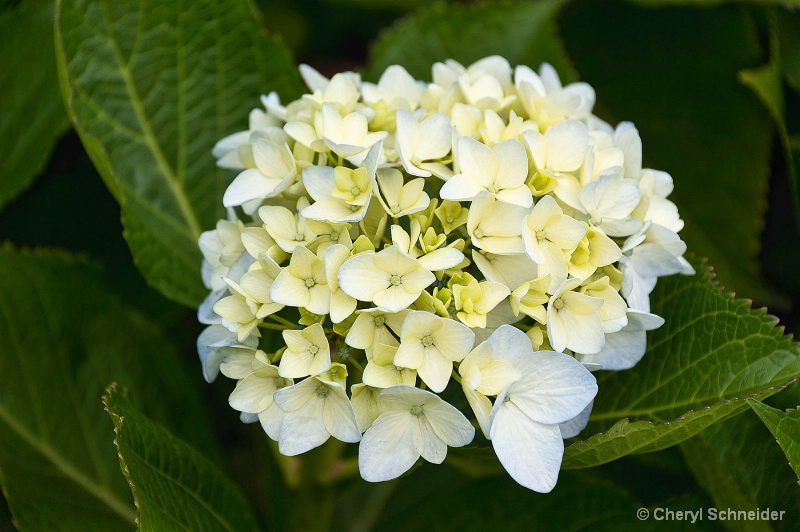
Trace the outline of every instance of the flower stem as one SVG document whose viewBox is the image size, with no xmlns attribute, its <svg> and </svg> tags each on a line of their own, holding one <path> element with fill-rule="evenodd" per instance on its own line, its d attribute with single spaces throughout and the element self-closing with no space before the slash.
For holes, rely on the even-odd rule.
<svg viewBox="0 0 800 532">
<path fill-rule="evenodd" d="M 258 324 L 259 329 L 260 328 L 274 330 L 278 330 L 282 331 L 287 329 L 287 327 L 283 325 L 278 324 L 268 323 L 263 322 Z"/>
<path fill-rule="evenodd" d="M 271 319 L 286 326 L 287 327 L 293 329 L 297 327 L 297 325 L 287 320 L 286 319 L 274 314 L 267 316 Z"/>
<path fill-rule="evenodd" d="M 348 362 L 349 362 L 362 373 L 363 373 L 364 369 L 362 365 L 356 360 L 351 356 L 348 360 Z"/>
</svg>

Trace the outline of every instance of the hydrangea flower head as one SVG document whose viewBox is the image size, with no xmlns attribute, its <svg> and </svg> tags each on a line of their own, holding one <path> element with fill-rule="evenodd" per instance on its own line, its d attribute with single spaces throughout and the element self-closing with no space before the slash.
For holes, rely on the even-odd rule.
<svg viewBox="0 0 800 532">
<path fill-rule="evenodd" d="M 441 464 L 449 447 L 490 445 L 511 476 L 522 485 L 543 493 L 555 487 L 564 449 L 563 439 L 575 436 L 586 425 L 598 386 L 590 369 L 629 369 L 645 355 L 648 332 L 664 322 L 650 311 L 649 295 L 660 276 L 694 273 L 683 255 L 686 248 L 677 233 L 684 227 L 676 206 L 667 199 L 673 184 L 667 172 L 642 168 L 642 141 L 629 121 L 613 128 L 592 114 L 595 92 L 585 83 L 562 84 L 554 68 L 546 64 L 535 71 L 493 55 L 466 66 L 449 59 L 432 66 L 431 83 L 414 79 L 402 66 L 390 66 L 375 85 L 348 71 L 328 79 L 306 65 L 300 69 L 310 93 L 282 107 L 275 94 L 262 98 L 265 108 L 252 111 L 249 129 L 223 138 L 213 149 L 219 166 L 238 171 L 221 201 L 230 215 L 200 237 L 203 278 L 211 293 L 199 310 L 199 320 L 209 326 L 197 340 L 205 378 L 211 382 L 220 372 L 238 382 L 229 402 L 247 422 L 257 420 L 284 455 L 299 455 L 333 438 L 359 445 L 358 468 L 366 481 L 386 481 L 404 474 L 420 459 Z M 470 405 L 461 412 L 453 404 Z"/>
</svg>

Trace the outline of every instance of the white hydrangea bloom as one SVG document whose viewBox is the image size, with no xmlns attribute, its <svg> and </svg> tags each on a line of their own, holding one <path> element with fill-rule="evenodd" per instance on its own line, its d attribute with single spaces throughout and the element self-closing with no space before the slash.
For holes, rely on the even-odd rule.
<svg viewBox="0 0 800 532">
<path fill-rule="evenodd" d="M 394 365 L 417 370 L 419 377 L 436 393 L 443 391 L 449 381 L 453 368 L 453 362 L 461 361 L 469 352 L 474 344 L 474 333 L 466 326 L 456 321 L 432 315 L 422 311 L 411 311 L 405 318 L 400 336 L 400 345 L 394 357 Z"/>
<path fill-rule="evenodd" d="M 373 302 L 379 307 L 389 312 L 399 312 L 409 307 L 419 296 L 423 290 L 435 281 L 436 277 L 417 260 L 408 256 L 395 246 L 391 246 L 377 253 L 369 253 L 358 255 L 344 262 L 339 271 L 339 285 L 344 292 L 360 301 Z"/>
<path fill-rule="evenodd" d="M 532 201 L 531 192 L 525 184 L 528 174 L 528 157 L 522 142 L 512 139 L 498 144 L 491 148 L 469 137 L 463 137 L 459 140 L 458 151 L 459 164 L 462 172 L 450 178 L 440 190 L 440 196 L 445 199 L 456 201 L 472 201 L 481 191 L 486 191 L 499 200 L 526 208 L 531 207 Z"/>
<path fill-rule="evenodd" d="M 198 310 L 198 320 L 208 325 L 196 342 L 205 378 L 211 382 L 219 373 L 238 381 L 229 401 L 244 423 L 258 421 L 283 455 L 296 456 L 320 445 L 332 436 L 344 442 L 359 442 L 360 474 L 369 481 L 392 480 L 409 470 L 420 457 L 441 464 L 449 446 L 464 446 L 474 438 L 473 423 L 437 394 L 458 392 L 458 381 L 473 419 L 511 476 L 524 487 L 545 492 L 554 488 L 563 452 L 563 438 L 573 437 L 586 426 L 598 385 L 589 371 L 630 369 L 646 354 L 647 332 L 663 325 L 663 319 L 650 313 L 650 294 L 660 276 L 693 273 L 678 233 L 684 224 L 669 197 L 674 185 L 668 172 L 642 168 L 642 141 L 633 123 L 610 125 L 592 114 L 595 92 L 585 83 L 562 84 L 554 68 L 544 63 L 537 72 L 493 55 L 466 66 L 450 59 L 432 66 L 432 83 L 415 80 L 401 65 L 388 66 L 376 84 L 363 82 L 358 74 L 346 71 L 327 78 L 306 64 L 299 69 L 310 93 L 284 104 L 274 92 L 262 98 L 263 108 L 251 111 L 248 129 L 222 139 L 212 150 L 218 166 L 238 171 L 222 199 L 228 217 L 200 236 L 202 278 L 210 293 Z M 271 349 L 279 332 L 286 346 L 269 353 L 257 349 Z"/>
<path fill-rule="evenodd" d="M 280 377 L 297 378 L 319 375 L 331 369 L 331 355 L 328 340 L 323 329 L 319 323 L 316 323 L 302 330 L 283 330 L 283 338 L 287 347 L 281 358 L 279 369 Z"/>
<path fill-rule="evenodd" d="M 413 113 L 401 109 L 397 111 L 396 120 L 397 126 L 396 141 L 398 154 L 405 170 L 411 175 L 423 177 L 427 177 L 433 175 L 451 175 L 439 161 L 447 155 L 451 150 L 452 139 L 451 122 L 448 116 L 443 113 L 436 113 L 422 120 L 419 113 Z"/>
<path fill-rule="evenodd" d="M 578 416 L 594 398 L 598 389 L 594 377 L 575 359 L 561 353 L 539 351 L 530 353 L 525 362 L 528 367 L 525 376 L 509 385 L 495 400 L 489 419 L 489 435 L 494 449 L 502 465 L 518 483 L 535 491 L 550 492 L 556 483 L 564 448 L 560 424 Z"/>
<path fill-rule="evenodd" d="M 549 274 L 551 281 L 548 291 L 552 293 L 557 287 L 567 279 L 569 264 L 568 256 L 578 245 L 585 235 L 587 230 L 585 226 L 570 216 L 566 215 L 551 196 L 543 196 L 536 204 L 530 214 L 525 219 L 522 235 L 526 253 L 539 267 L 537 272 L 541 275 Z"/>
<path fill-rule="evenodd" d="M 431 392 L 404 385 L 384 389 L 380 395 L 380 407 L 381 413 L 366 432 L 359 446 L 359 468 L 362 478 L 371 482 L 391 480 L 408 471 L 420 457 L 432 463 L 443 463 L 448 446 L 461 447 L 471 442 L 474 437 L 475 430 L 461 412 Z"/>
<path fill-rule="evenodd" d="M 286 456 L 296 456 L 323 444 L 332 436 L 341 441 L 353 443 L 361 441 L 361 435 L 350 400 L 341 384 L 316 376 L 308 378 L 297 384 L 277 390 L 273 396 L 275 403 L 284 413 L 280 426 L 278 437 L 279 451 Z"/>
</svg>

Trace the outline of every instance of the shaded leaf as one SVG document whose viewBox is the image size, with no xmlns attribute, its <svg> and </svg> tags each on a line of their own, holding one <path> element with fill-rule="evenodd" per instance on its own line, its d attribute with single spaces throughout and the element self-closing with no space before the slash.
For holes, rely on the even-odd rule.
<svg viewBox="0 0 800 532">
<path fill-rule="evenodd" d="M 670 172 L 676 185 L 672 197 L 687 225 L 681 234 L 691 250 L 706 257 L 714 264 L 720 282 L 727 288 L 763 302 L 789 304 L 784 297 L 767 289 L 760 277 L 757 259 L 762 220 L 766 205 L 766 188 L 773 133 L 770 117 L 756 97 L 736 80 L 737 72 L 762 64 L 762 55 L 754 25 L 746 10 L 728 5 L 712 9 L 671 8 L 643 10 L 617 2 L 573 2 L 563 10 L 559 22 L 566 48 L 582 78 L 597 90 L 596 114 L 612 123 L 631 119 L 642 134 L 644 165 Z"/>
<path fill-rule="evenodd" d="M 97 271 L 63 256 L 23 255 L 4 248 L 0 253 L 0 336 L 4 339 L 0 361 L 0 468 L 2 485 L 18 528 L 45 529 L 88 529 L 101 530 L 131 528 L 135 515 L 132 498 L 119 471 L 111 443 L 113 434 L 103 415 L 99 399 L 104 385 L 95 381 L 91 365 L 84 363 L 84 351 L 93 339 L 88 331 L 107 301 L 97 281 Z"/>
<path fill-rule="evenodd" d="M 777 16 L 777 32 L 781 50 L 780 59 L 783 73 L 789 83 L 796 91 L 800 91 L 800 13 L 784 10 L 780 10 Z"/>
<path fill-rule="evenodd" d="M 768 16 L 770 51 L 770 59 L 768 63 L 760 67 L 751 69 L 745 69 L 739 72 L 739 80 L 751 89 L 757 95 L 771 115 L 775 124 L 777 135 L 785 156 L 786 171 L 790 177 L 789 182 L 796 222 L 800 228 L 800 193 L 798 189 L 798 181 L 795 177 L 796 169 L 786 122 L 785 110 L 786 106 L 783 83 L 784 76 L 782 56 L 788 54 L 791 58 L 795 51 L 785 48 L 787 44 L 791 46 L 792 42 L 781 44 L 779 16 L 777 10 L 769 10 Z M 791 81 L 788 71 L 786 77 Z"/>
<path fill-rule="evenodd" d="M 100 398 L 109 381 L 116 379 L 138 391 L 149 409 L 182 434 L 190 435 L 212 454 L 216 449 L 203 412 L 191 406 L 200 404 L 200 397 L 173 350 L 156 325 L 118 302 L 103 282 L 101 270 L 60 252 L 19 252 L 6 248 L 0 250 L 0 338 L 4 339 L 0 354 L 0 469 L 2 485 L 18 527 L 38 529 L 130 529 L 135 515 L 132 497 L 121 473 L 113 446 L 113 430 L 103 412 Z"/>
<path fill-rule="evenodd" d="M 665 324 L 650 334 L 647 352 L 639 364 L 628 371 L 598 373 L 599 391 L 585 436 L 602 431 L 584 441 L 571 444 L 565 451 L 564 467 L 587 467 L 612 460 L 629 453 L 657 450 L 683 441 L 710 425 L 746 409 L 744 400 L 751 397 L 763 398 L 776 392 L 800 375 L 800 348 L 776 326 L 777 320 L 764 312 L 751 310 L 749 303 L 720 292 L 705 264 L 693 261 L 697 274 L 691 277 L 675 276 L 661 279 L 651 297 L 653 312 L 665 318 Z"/>
<path fill-rule="evenodd" d="M 735 528 L 750 530 L 767 525 L 766 530 L 771 528 L 789 530 L 800 520 L 800 488 L 792 485 L 793 474 L 769 433 L 754 413 L 747 411 L 737 417 L 711 427 L 678 446 L 687 464 L 694 474 L 698 482 L 710 495 L 715 507 L 748 510 L 756 508 L 778 510 L 787 512 L 782 520 L 769 523 L 748 522 L 728 523 Z"/>
<path fill-rule="evenodd" d="M 3 10 L 0 14 L 0 64 L 4 65 L 0 73 L 0 99 L 3 103 L 3 111 L 0 115 L 0 209 L 28 186 L 43 169 L 57 140 L 70 125 L 59 94 L 52 41 L 54 2 L 44 0 L 28 0 L 20 5 Z"/>
<path fill-rule="evenodd" d="M 439 4 L 419 12 L 385 32 L 373 46 L 367 77 L 376 80 L 385 68 L 393 64 L 403 65 L 417 79 L 430 79 L 432 63 L 450 58 L 455 59 L 466 65 L 486 56 L 500 54 L 513 65 L 526 64 L 537 70 L 541 62 L 550 62 L 559 72 L 564 82 L 573 78 L 570 65 L 564 54 L 556 32 L 554 17 L 564 3 L 562 0 L 546 0 L 534 3 L 505 2 L 458 6 Z"/>
<path fill-rule="evenodd" d="M 800 409 L 796 408 L 784 412 L 754 400 L 747 401 L 774 436 L 784 452 L 796 474 L 800 480 Z"/>
<path fill-rule="evenodd" d="M 110 190 L 121 203 L 123 226 L 136 263 L 148 281 L 169 298 L 194 307 L 206 295 L 199 276 L 201 256 L 196 242 L 202 230 L 211 228 L 223 214 L 220 198 L 231 177 L 230 173 L 216 168 L 210 151 L 215 142 L 227 134 L 246 128 L 247 112 L 258 105 L 258 95 L 275 89 L 285 97 L 297 94 L 300 85 L 290 54 L 279 40 L 265 37 L 257 26 L 254 6 L 247 0 L 146 3 L 130 0 L 118 1 L 60 0 L 57 4 L 56 29 L 57 56 L 64 99 L 83 143 Z"/>
<path fill-rule="evenodd" d="M 468 480 L 454 475 L 446 470 L 433 475 L 435 467 L 423 466 L 417 473 L 402 478 L 375 526 L 376 530 L 488 530 L 501 529 L 505 531 L 538 529 L 579 530 L 583 529 L 602 530 L 616 530 L 636 523 L 636 504 L 624 493 L 606 480 L 596 475 L 580 475 L 570 472 L 562 473 L 554 490 L 548 494 L 539 494 L 522 487 L 506 476 L 476 480 Z"/>
<path fill-rule="evenodd" d="M 120 464 L 134 494 L 139 514 L 137 521 L 140 530 L 168 530 L 178 528 L 190 530 L 253 530 L 257 528 L 252 512 L 236 488 L 213 464 L 187 444 L 174 436 L 168 431 L 139 412 L 116 385 L 111 385 L 104 397 L 104 402 L 114 424 Z"/>
</svg>

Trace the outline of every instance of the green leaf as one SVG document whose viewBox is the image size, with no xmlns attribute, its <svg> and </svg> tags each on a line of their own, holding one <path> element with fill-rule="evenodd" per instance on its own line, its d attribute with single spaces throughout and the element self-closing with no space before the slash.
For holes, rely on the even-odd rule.
<svg viewBox="0 0 800 532">
<path fill-rule="evenodd" d="M 58 0 L 56 22 L 57 57 L 64 100 L 86 148 L 110 190 L 121 203 L 125 234 L 137 265 L 148 282 L 170 298 L 193 307 L 206 295 L 199 276 L 201 256 L 196 242 L 202 230 L 211 228 L 224 215 L 220 198 L 232 175 L 216 167 L 210 151 L 216 141 L 234 131 L 246 129 L 248 111 L 257 106 L 260 93 L 274 90 L 286 97 L 299 93 L 299 81 L 290 54 L 280 40 L 268 38 L 258 29 L 254 7 L 249 0 L 200 0 L 192 2 L 140 2 L 133 0 Z"/>
<path fill-rule="evenodd" d="M 780 58 L 782 70 L 788 82 L 796 91 L 800 92 L 800 14 L 791 11 L 781 10 L 777 17 L 777 33 L 781 51 Z"/>
<path fill-rule="evenodd" d="M 52 529 L 111 530 L 131 528 L 136 514 L 131 495 L 121 473 L 114 448 L 112 427 L 103 412 L 100 398 L 107 384 L 116 379 L 140 393 L 148 409 L 177 430 L 203 444 L 210 453 L 215 450 L 205 414 L 198 408 L 200 397 L 193 381 L 189 379 L 175 352 L 154 323 L 119 303 L 105 284 L 100 269 L 60 252 L 20 252 L 0 247 L 0 369 L 0 482 L 19 529 Z"/>
<path fill-rule="evenodd" d="M 0 73 L 0 99 L 3 103 L 3 111 L 0 115 L 0 209 L 30 185 L 33 180 L 43 169 L 57 140 L 67 129 L 69 122 L 59 95 L 52 38 L 54 7 L 53 1 L 37 0 L 28 0 L 20 5 L 3 10 L 0 14 L 0 64 L 4 65 Z"/>
<path fill-rule="evenodd" d="M 565 451 L 564 468 L 587 467 L 607 462 L 630 453 L 654 451 L 681 442 L 714 423 L 746 409 L 745 400 L 751 397 L 763 398 L 776 392 L 800 375 L 800 348 L 776 326 L 777 320 L 761 310 L 752 311 L 748 301 L 741 301 L 719 291 L 706 264 L 694 260 L 697 274 L 689 277 L 675 276 L 661 279 L 651 296 L 652 311 L 665 319 L 665 324 L 649 336 L 647 353 L 636 367 L 625 371 L 598 374 L 599 389 L 586 435 L 601 431 L 585 441 L 572 444 Z"/>
<path fill-rule="evenodd" d="M 614 2 L 570 4 L 559 20 L 567 52 L 581 76 L 597 90 L 596 114 L 609 122 L 632 120 L 641 133 L 645 165 L 671 173 L 675 186 L 672 197 L 686 223 L 681 234 L 691 251 L 709 257 L 723 286 L 776 308 L 776 302 L 789 306 L 785 297 L 768 290 L 760 276 L 757 258 L 765 208 L 773 126 L 769 115 L 753 93 L 736 80 L 738 71 L 762 64 L 762 55 L 752 18 L 738 6 L 722 6 L 712 9 L 672 8 L 644 10 Z"/>
<path fill-rule="evenodd" d="M 711 427 L 680 445 L 679 449 L 698 482 L 710 495 L 715 507 L 746 510 L 767 508 L 787 512 L 782 520 L 770 523 L 740 522 L 737 528 L 747 530 L 756 529 L 760 524 L 772 528 L 790 530 L 800 519 L 800 488 L 793 486 L 793 473 L 786 463 L 786 458 L 773 442 L 769 432 L 754 413 L 747 411 L 737 417 Z"/>
<path fill-rule="evenodd" d="M 751 69 L 745 69 L 739 72 L 739 80 L 755 93 L 772 116 L 780 143 L 783 150 L 788 173 L 794 212 L 796 221 L 800 228 L 800 191 L 798 187 L 798 181 L 795 177 L 796 171 L 789 135 L 787 129 L 785 111 L 786 106 L 783 83 L 784 75 L 782 61 L 782 56 L 786 54 L 793 55 L 794 51 L 781 46 L 780 26 L 778 12 L 774 10 L 769 10 L 767 15 L 770 41 L 770 59 L 768 63 L 760 67 Z M 791 79 L 787 72 L 787 79 Z"/>
<path fill-rule="evenodd" d="M 543 62 L 550 62 L 559 72 L 563 81 L 571 80 L 573 72 L 557 37 L 554 17 L 564 3 L 563 0 L 547 0 L 534 3 L 521 3 L 505 2 L 458 6 L 439 4 L 417 13 L 384 33 L 372 48 L 370 66 L 367 72 L 367 78 L 377 79 L 385 68 L 393 64 L 400 64 L 418 79 L 430 79 L 432 63 L 451 58 L 468 65 L 478 59 L 495 54 L 503 55 L 512 64 L 526 64 L 536 68 Z"/>
<path fill-rule="evenodd" d="M 562 469 L 577 469 L 596 466 L 619 458 L 631 454 L 657 451 L 677 444 L 717 422 L 744 411 L 746 407 L 746 398 L 739 398 L 729 401 L 725 401 L 697 411 L 690 411 L 670 422 L 655 423 L 642 420 L 634 422 L 623 419 L 604 432 L 598 433 L 583 441 L 576 442 L 566 448 L 562 464 Z M 764 397 L 781 389 L 780 388 L 766 390 Z"/>
<path fill-rule="evenodd" d="M 800 478 L 800 408 L 784 411 L 776 409 L 754 400 L 747 401 L 774 436 L 788 459 L 799 480 Z"/>
<path fill-rule="evenodd" d="M 554 490 L 548 494 L 535 493 L 520 486 L 506 475 L 495 478 L 468 480 L 431 466 L 423 466 L 419 471 L 400 480 L 373 529 L 385 531 L 404 530 L 483 530 L 524 531 L 540 529 L 575 530 L 617 530 L 638 522 L 636 515 L 637 505 L 621 490 L 608 481 L 596 475 L 580 475 L 570 472 L 562 473 Z"/>
<path fill-rule="evenodd" d="M 169 530 L 179 528 L 190 530 L 257 530 L 252 512 L 234 485 L 209 461 L 187 444 L 138 411 L 117 385 L 111 385 L 103 399 L 114 424 L 121 467 L 132 488 L 139 512 L 137 522 L 140 530 Z"/>
<path fill-rule="evenodd" d="M 65 256 L 51 255 L 24 255 L 4 248 L 0 253 L 0 336 L 4 339 L 0 367 L 3 383 L 0 387 L 0 468 L 2 485 L 18 529 L 90 529 L 101 530 L 131 528 L 135 515 L 132 499 L 117 466 L 111 442 L 113 434 L 103 415 L 99 400 L 103 386 L 93 378 L 91 365 L 83 364 L 84 350 L 95 341 L 88 332 L 106 299 L 98 282 L 96 271 Z"/>
</svg>

